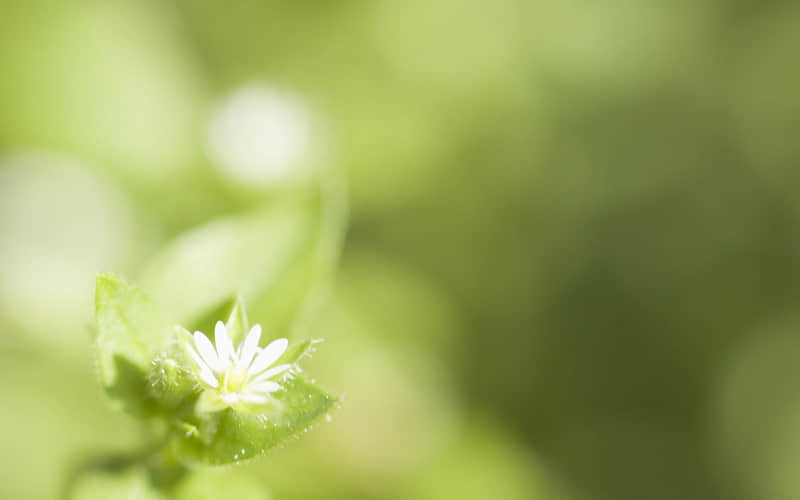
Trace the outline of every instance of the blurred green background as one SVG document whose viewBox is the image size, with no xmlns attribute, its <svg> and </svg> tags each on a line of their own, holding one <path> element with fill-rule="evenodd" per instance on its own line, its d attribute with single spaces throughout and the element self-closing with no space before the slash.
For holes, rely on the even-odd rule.
<svg viewBox="0 0 800 500">
<path fill-rule="evenodd" d="M 326 341 L 305 368 L 345 402 L 332 421 L 256 462 L 229 471 L 262 482 L 273 499 L 471 499 L 547 500 L 800 499 L 800 96 L 800 3 L 780 0 L 508 0 L 106 1 L 1 0 L 0 10 L 0 498 L 57 499 L 72 470 L 94 456 L 132 449 L 140 438 L 134 420 L 111 410 L 94 379 L 88 331 L 94 273 L 103 269 L 134 277 L 161 247 L 190 228 L 291 193 L 316 180 L 317 164 L 343 175 L 348 186 L 349 223 L 331 295 L 308 328 Z"/>
</svg>

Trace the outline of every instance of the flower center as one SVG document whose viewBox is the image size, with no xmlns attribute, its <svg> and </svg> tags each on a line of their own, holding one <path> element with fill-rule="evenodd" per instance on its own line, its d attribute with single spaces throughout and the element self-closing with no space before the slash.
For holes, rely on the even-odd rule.
<svg viewBox="0 0 800 500">
<path fill-rule="evenodd" d="M 247 367 L 238 365 L 233 365 L 228 371 L 225 376 L 224 388 L 226 392 L 233 393 L 237 393 L 243 388 L 248 378 Z"/>
</svg>

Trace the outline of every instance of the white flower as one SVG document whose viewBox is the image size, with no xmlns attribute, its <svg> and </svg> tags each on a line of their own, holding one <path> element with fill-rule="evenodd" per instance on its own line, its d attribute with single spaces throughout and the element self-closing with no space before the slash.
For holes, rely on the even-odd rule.
<svg viewBox="0 0 800 500">
<path fill-rule="evenodd" d="M 287 371 L 292 365 L 284 364 L 272 367 L 270 366 L 281 357 L 288 347 L 288 340 L 284 338 L 276 339 L 264 348 L 258 346 L 261 334 L 261 325 L 254 325 L 242 343 L 235 349 L 228 335 L 226 325 L 221 321 L 217 321 L 215 328 L 215 346 L 201 331 L 196 331 L 187 343 L 186 347 L 196 366 L 196 376 L 205 389 L 200 401 L 206 411 L 215 411 L 238 403 L 263 404 L 268 401 L 268 395 L 282 388 L 280 384 L 271 379 Z"/>
</svg>

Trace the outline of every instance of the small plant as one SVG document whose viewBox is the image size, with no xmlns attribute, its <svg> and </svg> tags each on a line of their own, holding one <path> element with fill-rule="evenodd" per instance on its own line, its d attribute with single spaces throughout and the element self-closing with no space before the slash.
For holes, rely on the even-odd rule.
<svg viewBox="0 0 800 500">
<path fill-rule="evenodd" d="M 111 481 L 108 487 L 130 491 L 131 471 L 140 466 L 151 477 L 141 485 L 166 498 L 173 498 L 193 466 L 230 464 L 252 459 L 306 430 L 334 408 L 336 400 L 304 377 L 298 363 L 313 350 L 317 341 L 307 340 L 290 346 L 287 339 L 267 336 L 260 325 L 249 326 L 243 301 L 239 297 L 230 300 L 230 312 L 225 322 L 215 321 L 213 343 L 202 330 L 190 331 L 179 325 L 170 325 L 158 308 L 143 292 L 115 276 L 102 274 L 97 277 L 95 305 L 97 367 L 100 381 L 105 391 L 118 407 L 139 418 L 148 421 L 155 445 L 119 472 L 117 483 Z M 85 494 L 73 498 L 101 498 Z M 105 496 L 115 489 L 102 492 Z"/>
<path fill-rule="evenodd" d="M 67 498 L 77 500 L 124 498 L 164 500 L 193 499 L 268 498 L 262 484 L 242 471 L 216 468 L 251 460 L 308 430 L 338 406 L 338 401 L 305 376 L 299 364 L 314 351 L 319 340 L 309 339 L 290 343 L 287 337 L 306 331 L 309 313 L 319 301 L 320 282 L 327 282 L 336 259 L 341 232 L 341 218 L 332 216 L 324 197 L 314 196 L 299 201 L 275 202 L 242 216 L 218 219 L 178 237 L 146 265 L 140 278 L 147 292 L 114 275 L 102 273 L 96 277 L 93 332 L 98 380 L 115 407 L 140 420 L 145 436 L 140 450 L 94 461 L 76 471 L 67 487 Z M 248 298 L 259 321 L 250 324 L 243 297 Z M 217 288 L 204 286 L 213 280 Z"/>
</svg>

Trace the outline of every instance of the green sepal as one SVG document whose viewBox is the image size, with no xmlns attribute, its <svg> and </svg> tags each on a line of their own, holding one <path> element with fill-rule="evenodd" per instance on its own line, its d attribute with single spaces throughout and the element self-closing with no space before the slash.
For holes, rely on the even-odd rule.
<svg viewBox="0 0 800 500">
<path fill-rule="evenodd" d="M 302 358 L 310 356 L 315 350 L 314 346 L 323 340 L 313 340 L 309 339 L 289 346 L 282 356 L 274 363 L 275 366 L 283 364 L 297 364 Z"/>
<path fill-rule="evenodd" d="M 183 406 L 188 399 L 195 399 L 197 386 L 195 378 L 190 369 L 192 361 L 185 349 L 186 339 L 190 332 L 176 325 L 173 330 L 176 341 L 165 351 L 156 355 L 151 364 L 151 368 L 148 374 L 148 387 L 150 395 L 156 402 L 159 411 L 163 414 L 171 414 L 179 407 Z"/>
<path fill-rule="evenodd" d="M 228 334 L 235 346 L 242 341 L 249 329 L 249 325 L 243 297 L 239 294 L 236 294 L 223 300 L 209 311 L 197 317 L 192 320 L 188 321 L 187 326 L 191 331 L 201 331 L 212 340 L 213 338 L 216 322 L 227 317 L 226 324 Z"/>
<path fill-rule="evenodd" d="M 283 389 L 272 394 L 273 401 L 266 405 L 256 406 L 249 409 L 229 408 L 204 416 L 196 416 L 196 421 L 185 424 L 175 436 L 171 444 L 173 455 L 187 464 L 200 465 L 224 465 L 254 458 L 304 432 L 335 408 L 339 402 L 320 388 L 297 375 L 293 375 L 282 382 Z"/>
<path fill-rule="evenodd" d="M 243 341 L 249 330 L 248 321 L 243 299 L 240 295 L 237 295 L 234 300 L 226 322 L 227 332 L 234 346 L 238 345 Z"/>
</svg>

